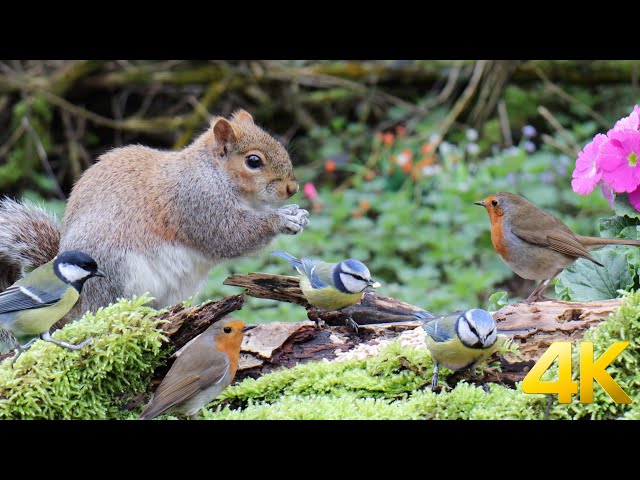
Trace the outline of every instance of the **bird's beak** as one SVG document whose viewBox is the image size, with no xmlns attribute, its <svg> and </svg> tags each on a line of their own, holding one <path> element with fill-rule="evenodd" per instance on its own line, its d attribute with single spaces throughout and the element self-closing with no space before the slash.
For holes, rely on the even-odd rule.
<svg viewBox="0 0 640 480">
<path fill-rule="evenodd" d="M 257 327 L 259 325 L 246 325 L 243 329 L 243 330 L 241 331 L 246 332 Z"/>
<path fill-rule="evenodd" d="M 478 201 L 472 202 L 477 205 L 482 206 L 484 207 L 485 205 L 484 200 L 480 200 L 482 201 Z"/>
<path fill-rule="evenodd" d="M 367 285 L 375 289 L 376 288 L 378 288 L 382 285 L 379 282 L 375 281 L 369 281 Z"/>
<path fill-rule="evenodd" d="M 100 270 L 98 268 L 94 274 L 94 276 L 102 277 L 106 277 L 106 275 Z"/>
</svg>

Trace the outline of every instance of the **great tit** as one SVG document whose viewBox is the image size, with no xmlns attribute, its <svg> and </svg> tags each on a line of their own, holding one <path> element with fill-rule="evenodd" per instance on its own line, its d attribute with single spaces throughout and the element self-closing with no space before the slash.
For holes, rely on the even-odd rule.
<svg viewBox="0 0 640 480">
<path fill-rule="evenodd" d="M 434 363 L 434 369 L 432 379 L 432 390 L 437 387 L 439 366 L 441 364 L 453 371 L 471 369 L 491 355 L 498 347 L 497 343 L 498 335 L 495 321 L 489 312 L 481 309 L 472 309 L 464 312 L 458 312 L 424 322 L 423 327 L 426 333 L 426 344 L 431 353 Z"/>
<path fill-rule="evenodd" d="M 272 254 L 282 258 L 294 267 L 301 274 L 300 287 L 308 302 L 315 307 L 327 310 L 338 310 L 357 303 L 361 300 L 367 287 L 378 288 L 381 284 L 372 280 L 368 268 L 361 262 L 352 258 L 336 263 L 332 263 L 306 258 L 296 258 L 285 252 L 275 250 Z M 357 330 L 357 324 L 349 317 L 346 322 L 351 325 Z"/>
<path fill-rule="evenodd" d="M 85 281 L 94 276 L 105 277 L 104 273 L 99 270 L 95 261 L 88 255 L 78 251 L 64 251 L 49 262 L 35 269 L 0 294 L 0 328 L 20 338 L 30 336 L 39 335 L 41 339 L 75 351 L 90 343 L 92 338 L 76 345 L 52 339 L 49 333 L 51 326 L 69 312 L 77 301 Z M 26 344 L 17 346 L 18 353 L 13 360 L 13 364 L 22 352 L 36 340 L 36 337 Z"/>
</svg>

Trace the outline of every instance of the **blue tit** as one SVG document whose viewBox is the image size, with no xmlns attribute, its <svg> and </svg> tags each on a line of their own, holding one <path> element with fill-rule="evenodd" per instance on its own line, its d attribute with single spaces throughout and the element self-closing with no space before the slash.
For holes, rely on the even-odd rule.
<svg viewBox="0 0 640 480">
<path fill-rule="evenodd" d="M 378 288 L 381 284 L 372 280 L 368 268 L 361 262 L 355 259 L 347 259 L 337 263 L 332 263 L 306 258 L 296 258 L 285 252 L 275 251 L 271 253 L 282 258 L 294 267 L 301 274 L 300 287 L 308 302 L 314 307 L 327 310 L 338 310 L 357 303 L 361 300 L 367 287 Z M 357 324 L 349 317 L 346 322 L 357 331 Z"/>
<path fill-rule="evenodd" d="M 35 269 L 0 294 L 0 329 L 10 333 L 19 338 L 29 336 L 39 335 L 41 339 L 74 350 L 79 349 L 92 341 L 89 339 L 77 345 L 52 339 L 49 333 L 51 326 L 67 314 L 77 301 L 85 281 L 94 276 L 104 277 L 96 263 L 90 256 L 78 251 L 64 251 L 49 262 Z M 22 352 L 36 340 L 35 338 L 24 345 L 16 347 L 18 352 L 13 361 L 14 362 Z"/>
<path fill-rule="evenodd" d="M 432 390 L 437 386 L 439 366 L 441 364 L 453 371 L 471 369 L 481 362 L 487 359 L 498 347 L 497 339 L 498 337 L 496 324 L 494 319 L 489 312 L 481 309 L 472 309 L 464 312 L 459 312 L 424 322 L 423 327 L 426 333 L 426 344 L 431 353 L 434 363 L 434 370 L 432 380 Z"/>
</svg>

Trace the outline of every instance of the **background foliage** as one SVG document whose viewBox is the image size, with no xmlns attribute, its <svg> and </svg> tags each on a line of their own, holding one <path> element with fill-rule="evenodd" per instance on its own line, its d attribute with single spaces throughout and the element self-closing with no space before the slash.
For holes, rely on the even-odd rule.
<svg viewBox="0 0 640 480">
<path fill-rule="evenodd" d="M 639 61 L 42 61 L 0 62 L 0 193 L 44 200 L 60 215 L 73 182 L 102 153 L 113 147 L 135 142 L 166 149 L 183 147 L 205 128 L 210 114 L 227 114 L 240 107 L 248 109 L 259 123 L 288 143 L 301 185 L 312 181 L 319 193 L 313 201 L 300 193 L 294 200 L 312 211 L 310 227 L 298 237 L 281 237 L 270 247 L 333 261 L 352 256 L 366 262 L 383 287 L 379 291 L 439 313 L 488 303 L 490 293 L 505 289 L 511 298 L 527 295 L 534 285 L 517 278 L 491 249 L 488 215 L 472 202 L 501 189 L 517 192 L 563 219 L 568 225 L 583 234 L 613 231 L 633 235 L 628 226 L 598 221 L 613 214 L 599 194 L 581 197 L 570 190 L 570 176 L 577 153 L 596 131 L 604 130 L 630 111 L 639 98 L 637 84 Z M 215 267 L 201 298 L 215 298 L 238 291 L 220 284 L 228 274 L 251 271 L 290 273 L 287 264 L 269 255 L 269 248 L 260 255 Z M 250 321 L 300 320 L 305 312 L 297 306 L 253 299 L 238 316 Z M 564 299 L 594 294 L 566 287 L 578 283 L 586 263 L 580 261 L 560 279 L 556 290 Z M 639 264 L 638 252 L 619 248 L 599 251 L 621 266 Z M 636 269 L 626 269 L 631 281 L 638 283 Z"/>
</svg>

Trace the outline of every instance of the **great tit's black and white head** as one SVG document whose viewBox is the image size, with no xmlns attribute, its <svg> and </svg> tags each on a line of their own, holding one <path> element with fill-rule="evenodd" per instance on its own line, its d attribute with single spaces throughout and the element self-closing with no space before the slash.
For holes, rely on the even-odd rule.
<svg viewBox="0 0 640 480">
<path fill-rule="evenodd" d="M 337 264 L 333 272 L 333 279 L 335 287 L 340 291 L 344 293 L 353 294 L 363 292 L 368 287 L 377 288 L 381 285 L 371 279 L 371 275 L 367 267 L 361 262 L 355 259 L 347 259 Z"/>
<path fill-rule="evenodd" d="M 85 253 L 78 251 L 71 250 L 60 253 L 54 260 L 53 268 L 56 276 L 64 282 L 73 286 L 80 292 L 85 281 L 92 277 L 105 277 L 105 275 L 98 267 L 94 259 Z"/>
<path fill-rule="evenodd" d="M 492 346 L 497 340 L 497 330 L 495 320 L 487 311 L 480 309 L 472 309 L 463 313 L 458 319 L 456 323 L 456 331 L 462 343 L 469 348 L 480 349 L 486 349 Z"/>
</svg>

